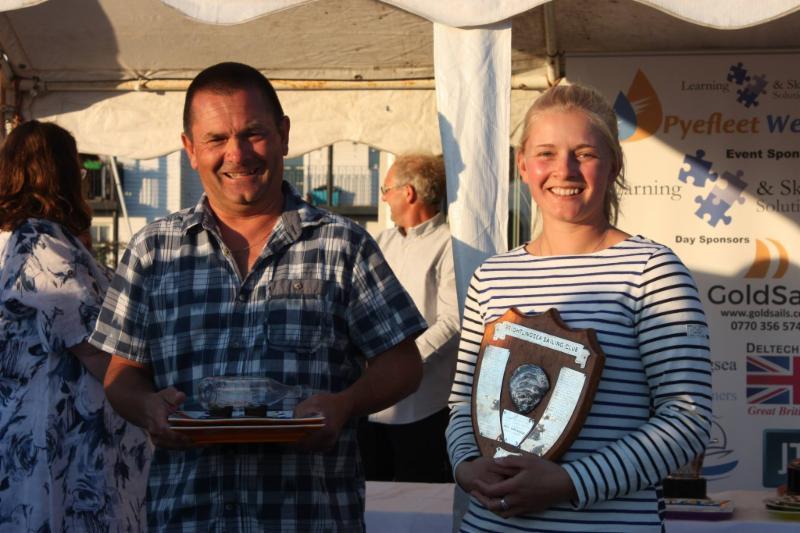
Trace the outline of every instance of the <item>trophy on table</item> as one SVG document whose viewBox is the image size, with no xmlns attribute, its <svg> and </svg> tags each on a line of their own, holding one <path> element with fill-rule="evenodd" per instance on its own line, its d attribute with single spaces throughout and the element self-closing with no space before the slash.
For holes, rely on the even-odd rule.
<svg viewBox="0 0 800 533">
<path fill-rule="evenodd" d="M 705 454 L 700 454 L 688 463 L 668 475 L 663 481 L 663 494 L 665 506 L 665 517 L 672 519 L 697 520 L 724 520 L 732 518 L 735 509 L 734 500 L 710 498 L 707 493 L 707 480 L 701 474 Z M 712 439 L 710 444 L 714 443 L 716 439 Z"/>
<path fill-rule="evenodd" d="M 666 477 L 663 482 L 663 493 L 665 498 L 684 498 L 707 499 L 707 483 L 705 478 L 701 476 L 702 467 L 704 459 L 704 454 L 700 454 L 691 461 Z"/>
<path fill-rule="evenodd" d="M 527 453 L 553 460 L 561 456 L 575 439 L 590 409 L 602 372 L 604 357 L 593 329 L 571 330 L 562 320 L 557 310 L 552 309 L 540 314 L 527 316 L 512 308 L 486 327 L 478 358 L 472 393 L 472 411 L 474 431 L 482 455 L 492 457 Z"/>
</svg>

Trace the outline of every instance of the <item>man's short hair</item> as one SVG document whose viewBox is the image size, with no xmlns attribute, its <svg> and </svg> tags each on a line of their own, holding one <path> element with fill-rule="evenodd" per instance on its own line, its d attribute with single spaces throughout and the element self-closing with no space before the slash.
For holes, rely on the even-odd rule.
<svg viewBox="0 0 800 533">
<path fill-rule="evenodd" d="M 244 64 L 233 62 L 224 62 L 206 68 L 196 76 L 187 89 L 183 112 L 183 123 L 184 133 L 191 138 L 192 114 L 192 102 L 197 92 L 204 91 L 210 91 L 225 94 L 238 90 L 255 89 L 262 94 L 264 100 L 277 125 L 284 118 L 284 112 L 274 88 L 267 78 L 260 72 L 254 68 Z"/>
<path fill-rule="evenodd" d="M 446 182 L 444 161 L 442 156 L 419 153 L 411 153 L 398 156 L 393 164 L 394 172 L 394 185 L 400 185 L 411 184 L 424 204 L 441 210 L 446 194 Z"/>
</svg>

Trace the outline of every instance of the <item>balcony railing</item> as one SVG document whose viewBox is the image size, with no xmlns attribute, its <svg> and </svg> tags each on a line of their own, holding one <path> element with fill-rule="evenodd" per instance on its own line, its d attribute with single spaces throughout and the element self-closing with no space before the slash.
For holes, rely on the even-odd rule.
<svg viewBox="0 0 800 533">
<path fill-rule="evenodd" d="M 306 199 L 318 205 L 328 205 L 334 207 L 376 207 L 379 199 L 379 190 L 378 169 L 367 166 L 335 166 L 331 167 L 323 166 L 287 166 L 284 171 L 284 177 L 293 184 Z M 328 178 L 332 176 L 333 190 L 333 197 L 331 202 L 328 198 Z"/>
<path fill-rule="evenodd" d="M 85 197 L 96 214 L 104 212 L 115 212 L 120 208 L 117 198 L 113 174 L 105 161 L 89 156 L 82 156 L 82 164 L 86 172 L 82 185 L 82 189 Z M 122 177 L 122 167 L 118 164 L 118 171 Z"/>
</svg>

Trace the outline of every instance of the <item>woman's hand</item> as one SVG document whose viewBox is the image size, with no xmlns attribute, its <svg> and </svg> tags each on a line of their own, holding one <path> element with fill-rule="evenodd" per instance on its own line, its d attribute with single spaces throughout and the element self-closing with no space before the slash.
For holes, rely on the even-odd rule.
<svg viewBox="0 0 800 533">
<path fill-rule="evenodd" d="M 510 456 L 491 460 L 495 463 L 495 468 L 512 472 L 509 476 L 491 483 L 484 478 L 474 479 L 475 488 L 471 492 L 487 509 L 504 518 L 542 511 L 556 504 L 577 500 L 577 494 L 570 478 L 566 471 L 556 463 L 532 455 Z"/>
<path fill-rule="evenodd" d="M 455 478 L 457 482 L 466 492 L 470 493 L 477 488 L 476 482 L 481 481 L 485 484 L 491 485 L 501 481 L 516 473 L 516 469 L 506 468 L 496 463 L 494 459 L 486 457 L 479 457 L 473 460 L 461 462 L 456 469 L 455 474 Z"/>
</svg>

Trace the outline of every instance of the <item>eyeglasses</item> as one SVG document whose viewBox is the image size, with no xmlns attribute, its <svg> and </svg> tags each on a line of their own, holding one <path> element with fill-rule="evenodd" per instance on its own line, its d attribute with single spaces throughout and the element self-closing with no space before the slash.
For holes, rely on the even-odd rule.
<svg viewBox="0 0 800 533">
<path fill-rule="evenodd" d="M 409 184 L 400 184 L 391 186 L 388 187 L 384 186 L 380 186 L 380 191 L 382 195 L 386 194 L 390 191 L 397 188 L 404 187 Z"/>
</svg>

